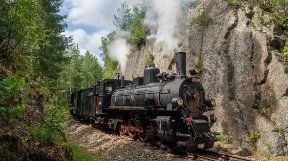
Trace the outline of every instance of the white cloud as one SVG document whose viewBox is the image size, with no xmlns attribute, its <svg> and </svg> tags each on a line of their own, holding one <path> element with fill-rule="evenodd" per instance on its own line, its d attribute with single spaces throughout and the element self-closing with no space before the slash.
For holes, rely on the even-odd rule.
<svg viewBox="0 0 288 161">
<path fill-rule="evenodd" d="M 72 22 L 72 24 L 77 25 L 82 24 L 80 25 L 85 25 L 100 28 L 112 29 L 113 27 L 113 23 L 114 15 L 119 7 L 120 7 L 123 0 L 65 0 L 65 4 L 70 4 L 70 9 L 68 17 L 68 20 Z"/>
<path fill-rule="evenodd" d="M 101 45 L 101 37 L 106 36 L 106 35 L 111 32 L 107 30 L 100 30 L 99 32 L 95 32 L 91 34 L 89 34 L 85 31 L 82 29 L 77 29 L 73 31 L 66 31 L 63 33 L 67 36 L 73 36 L 73 42 L 76 44 L 78 44 L 79 49 L 82 55 L 84 55 L 86 51 L 88 51 L 96 56 L 99 61 L 99 63 L 103 65 L 103 62 L 100 57 L 100 52 L 99 48 Z"/>
</svg>

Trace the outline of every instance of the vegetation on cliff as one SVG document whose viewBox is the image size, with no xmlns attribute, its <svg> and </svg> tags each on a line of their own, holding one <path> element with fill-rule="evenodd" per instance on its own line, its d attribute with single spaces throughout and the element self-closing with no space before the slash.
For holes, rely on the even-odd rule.
<svg viewBox="0 0 288 161">
<path fill-rule="evenodd" d="M 138 48 L 145 43 L 148 30 L 147 29 L 144 25 L 145 11 L 145 9 L 143 8 L 136 7 L 132 9 L 129 8 L 125 2 L 124 2 L 118 10 L 116 15 L 114 15 L 114 22 L 113 22 L 116 28 L 116 30 L 121 30 L 129 33 L 129 35 L 126 39 L 127 42 L 131 45 Z M 118 64 L 119 63 L 114 60 L 113 61 L 109 55 L 108 48 L 108 47 L 111 42 L 116 39 L 116 33 L 117 32 L 113 31 L 106 36 L 101 38 L 101 45 L 100 50 L 102 51 L 102 55 L 104 62 L 104 72 L 103 74 L 104 78 L 110 78 L 113 74 Z"/>
<path fill-rule="evenodd" d="M 226 0 L 230 5 L 239 6 L 244 5 L 249 5 L 254 6 L 254 13 L 252 13 L 253 18 L 252 20 L 255 26 L 257 27 L 262 24 L 263 25 L 268 24 L 272 21 L 276 22 L 280 27 L 279 32 L 281 32 L 285 37 L 279 46 L 275 47 L 278 53 L 279 51 L 281 57 L 284 62 L 287 62 L 288 50 L 288 1 L 286 0 L 268 0 L 270 1 L 264 0 L 247 0 L 243 1 L 239 0 Z"/>
</svg>

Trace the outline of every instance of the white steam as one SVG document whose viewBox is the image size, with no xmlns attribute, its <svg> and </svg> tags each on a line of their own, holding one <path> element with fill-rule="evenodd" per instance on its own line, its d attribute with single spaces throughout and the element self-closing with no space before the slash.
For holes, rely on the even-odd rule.
<svg viewBox="0 0 288 161">
<path fill-rule="evenodd" d="M 156 40 L 156 43 L 160 43 L 164 45 L 164 49 L 166 49 L 161 52 L 165 52 L 171 50 L 176 49 L 178 44 L 177 33 L 179 33 L 179 20 L 184 17 L 184 11 L 193 0 L 126 0 L 126 2 L 130 8 L 137 7 L 142 7 L 146 9 L 146 13 L 144 23 L 150 30 L 152 34 L 148 35 L 148 39 L 153 38 Z M 130 35 L 130 33 L 121 30 L 117 30 L 113 40 L 108 46 L 109 56 L 120 64 L 122 74 L 124 74 L 126 69 L 126 64 L 130 50 L 130 45 L 126 42 Z"/>
<path fill-rule="evenodd" d="M 145 26 L 146 25 L 151 29 L 157 30 L 156 31 L 155 33 L 147 37 L 150 38 L 154 38 L 156 39 L 156 43 L 164 43 L 166 47 L 164 48 L 167 50 L 172 50 L 176 48 L 177 48 L 178 42 L 176 35 L 179 31 L 179 19 L 184 17 L 183 10 L 189 4 L 195 0 L 143 0 L 145 6 L 146 6 L 147 10 L 144 22 Z"/>
<path fill-rule="evenodd" d="M 154 38 L 156 39 L 156 43 L 165 43 L 168 50 L 169 50 L 173 49 L 177 47 L 177 40 L 175 36 L 175 32 L 177 29 L 177 22 L 178 16 L 180 12 L 180 7 L 177 0 L 146 0 L 147 10 L 147 11 L 144 22 L 147 25 L 151 28 L 156 28 L 156 33 L 152 35 L 149 36 L 149 38 Z"/>
<path fill-rule="evenodd" d="M 121 70 L 122 74 L 124 74 L 126 69 L 126 64 L 128 57 L 128 56 L 130 52 L 130 47 L 126 40 L 129 35 L 130 35 L 129 33 L 124 31 L 119 30 L 117 31 L 116 32 L 115 39 L 108 45 L 108 49 L 109 55 L 113 60 L 118 61 L 118 62 L 120 65 Z"/>
</svg>

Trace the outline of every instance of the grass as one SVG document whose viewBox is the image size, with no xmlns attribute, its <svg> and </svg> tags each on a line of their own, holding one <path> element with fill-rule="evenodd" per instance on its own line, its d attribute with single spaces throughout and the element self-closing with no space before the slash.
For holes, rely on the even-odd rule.
<svg viewBox="0 0 288 161">
<path fill-rule="evenodd" d="M 217 141 L 223 142 L 230 143 L 232 142 L 232 138 L 230 136 L 222 134 L 214 136 L 216 137 Z"/>
<path fill-rule="evenodd" d="M 69 142 L 69 146 L 72 148 L 73 154 L 73 160 L 78 161 L 97 161 L 104 160 L 104 159 L 100 157 L 96 157 L 86 152 L 80 147 L 76 144 L 71 142 Z"/>
<path fill-rule="evenodd" d="M 265 150 L 260 150 L 261 154 L 266 157 L 269 158 L 272 156 L 272 148 L 270 144 L 266 143 L 265 146 Z"/>
<path fill-rule="evenodd" d="M 213 21 L 212 19 L 204 9 L 203 7 L 201 10 L 200 8 L 198 15 L 196 17 L 192 18 L 191 23 L 190 21 L 191 25 L 193 25 L 197 24 L 204 27 L 208 27 Z"/>
<path fill-rule="evenodd" d="M 261 135 L 259 132 L 252 130 L 250 133 L 250 138 L 254 141 L 258 141 L 260 139 Z"/>
</svg>

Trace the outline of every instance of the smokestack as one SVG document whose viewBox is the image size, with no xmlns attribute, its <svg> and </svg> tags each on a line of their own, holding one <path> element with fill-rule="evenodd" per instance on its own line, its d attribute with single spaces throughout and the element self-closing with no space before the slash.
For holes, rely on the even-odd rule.
<svg viewBox="0 0 288 161">
<path fill-rule="evenodd" d="M 124 87 L 125 86 L 124 81 L 124 76 L 121 76 L 121 87 Z"/>
<path fill-rule="evenodd" d="M 176 71 L 178 76 L 186 76 L 186 53 L 184 52 L 177 52 L 176 55 Z"/>
</svg>

